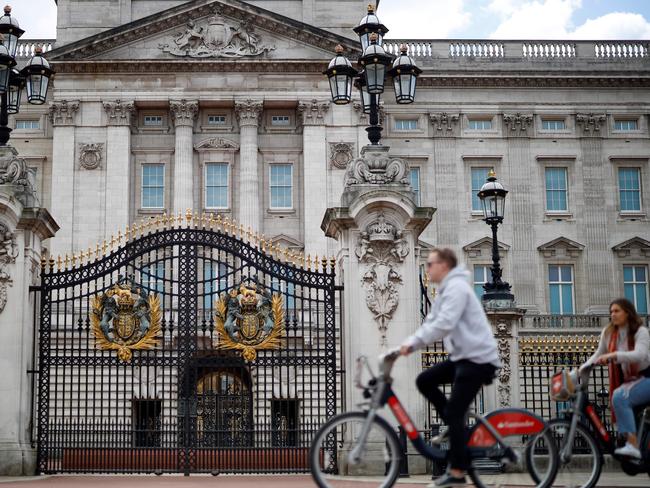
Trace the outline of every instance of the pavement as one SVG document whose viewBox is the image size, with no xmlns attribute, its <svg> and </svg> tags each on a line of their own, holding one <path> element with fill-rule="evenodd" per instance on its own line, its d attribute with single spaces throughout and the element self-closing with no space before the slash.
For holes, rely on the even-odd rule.
<svg viewBox="0 0 650 488">
<path fill-rule="evenodd" d="M 310 488 L 315 486 L 311 478 L 307 475 L 222 475 L 215 477 L 208 475 L 194 475 L 187 477 L 176 475 L 114 475 L 96 476 L 74 475 L 59 475 L 55 476 L 27 477 L 0 477 L 0 488 L 73 488 L 77 487 L 92 488 L 146 488 L 150 487 L 163 488 L 185 488 L 204 487 L 233 488 Z M 607 472 L 602 474 L 597 488 L 632 487 L 650 487 L 650 479 L 647 474 L 629 477 L 622 473 Z M 532 486 L 521 481 L 517 475 L 498 475 L 487 481 L 496 488 L 520 488 Z M 381 483 L 376 479 L 364 479 L 359 481 L 349 482 L 333 481 L 333 486 L 337 488 L 377 488 Z M 423 487 L 431 482 L 430 478 L 421 476 L 399 479 L 397 483 L 405 488 Z M 563 485 L 553 485 L 559 488 Z"/>
</svg>

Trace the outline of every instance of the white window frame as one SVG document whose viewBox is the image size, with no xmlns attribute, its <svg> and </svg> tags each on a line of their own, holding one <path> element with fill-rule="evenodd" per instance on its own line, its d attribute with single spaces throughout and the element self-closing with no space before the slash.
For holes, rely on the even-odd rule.
<svg viewBox="0 0 650 488">
<path fill-rule="evenodd" d="M 285 211 L 294 209 L 294 167 L 293 163 L 273 163 L 269 165 L 269 208 L 272 210 L 276 210 Z M 272 172 L 274 167 L 278 167 L 280 166 L 289 166 L 291 169 L 291 187 L 290 185 L 291 193 L 291 202 L 290 206 L 284 206 L 278 207 L 273 205 L 273 194 L 272 192 L 273 188 L 279 188 L 280 186 L 276 185 L 275 187 L 273 184 Z M 286 186 L 282 186 L 282 188 L 286 188 Z"/>
<path fill-rule="evenodd" d="M 164 116 L 161 114 L 143 114 L 143 127 L 153 128 L 163 127 L 164 125 Z M 147 123 L 147 119 L 152 119 L 155 118 L 160 118 L 160 123 L 151 124 L 153 123 Z"/>
<path fill-rule="evenodd" d="M 494 126 L 492 118 L 468 117 L 468 121 L 467 128 L 470 131 L 487 131 L 494 130 Z M 472 127 L 472 123 L 480 123 L 482 127 Z M 489 124 L 489 127 L 484 127 L 485 123 Z"/>
<path fill-rule="evenodd" d="M 642 167 L 636 166 L 620 165 L 616 167 L 616 175 L 617 195 L 619 211 L 621 214 L 628 215 L 636 215 L 644 213 L 643 190 L 643 176 Z M 620 170 L 633 169 L 637 171 L 639 185 L 638 190 L 622 190 L 620 186 Z M 639 201 L 639 210 L 622 210 L 621 191 L 638 191 Z"/>
<path fill-rule="evenodd" d="M 566 121 L 564 118 L 542 117 L 541 122 L 542 127 L 540 128 L 544 131 L 552 132 L 565 131 L 567 128 Z M 556 123 L 561 123 L 563 127 L 557 127 Z M 553 125 L 553 127 L 545 127 L 545 124 Z"/>
<path fill-rule="evenodd" d="M 215 126 L 225 126 L 227 123 L 227 116 L 224 114 L 208 114 L 207 119 L 207 124 L 212 127 Z M 213 121 L 210 120 L 212 119 Z"/>
<path fill-rule="evenodd" d="M 230 164 L 226 162 L 210 161 L 212 162 L 206 162 L 204 166 L 204 200 L 206 209 L 218 209 L 222 210 L 230 208 Z M 222 165 L 226 167 L 226 206 L 210 206 L 208 200 L 208 178 L 207 180 L 208 172 L 208 168 L 211 166 L 216 166 L 218 165 Z M 214 186 L 217 188 L 223 188 L 220 184 L 219 186 Z"/>
<path fill-rule="evenodd" d="M 414 192 L 416 197 L 416 203 L 419 207 L 421 204 L 421 171 L 419 166 L 411 166 L 409 169 L 409 181 Z M 417 188 L 413 188 L 411 175 L 413 171 L 417 173 Z"/>
<path fill-rule="evenodd" d="M 470 183 L 470 210 L 472 214 L 483 214 L 483 210 L 482 207 L 475 209 L 473 207 L 473 196 L 474 192 L 473 181 L 473 171 L 481 169 L 487 169 L 489 174 L 489 169 L 494 169 L 494 166 L 475 165 L 470 167 L 469 175 Z M 480 185 L 482 186 L 485 182 Z M 480 190 L 480 187 L 477 189 Z"/>
<path fill-rule="evenodd" d="M 479 263 L 473 264 L 472 273 L 472 280 L 474 292 L 476 293 L 476 285 L 483 285 L 489 282 L 491 273 L 491 265 L 487 264 Z M 486 281 L 476 281 L 476 270 L 477 266 L 483 268 L 483 279 Z M 482 292 L 480 298 L 482 297 L 485 291 Z"/>
<path fill-rule="evenodd" d="M 140 208 L 147 210 L 151 209 L 156 210 L 165 208 L 165 200 L 166 180 L 166 176 L 165 174 L 166 168 L 164 163 L 141 163 L 141 186 L 140 190 L 141 198 L 140 204 L 141 204 Z M 145 186 L 145 177 L 144 179 L 145 170 L 144 172 L 145 167 L 150 167 L 153 166 L 158 166 L 162 167 L 162 175 L 163 179 L 162 188 L 162 205 L 153 207 L 154 206 L 144 206 L 144 188 L 160 188 L 157 186 Z"/>
<path fill-rule="evenodd" d="M 614 117 L 613 124 L 613 130 L 617 132 L 639 132 L 639 122 L 638 118 Z M 631 123 L 632 121 L 635 125 L 635 128 L 622 127 L 627 123 Z M 618 124 L 621 124 L 621 127 L 617 127 Z"/>
<path fill-rule="evenodd" d="M 15 130 L 33 131 L 37 131 L 41 130 L 41 126 L 40 119 L 16 119 L 15 124 Z M 29 124 L 33 126 L 27 127 L 19 127 L 20 122 L 21 123 L 31 123 Z M 35 124 L 36 122 L 37 127 L 33 127 L 34 122 Z"/>
<path fill-rule="evenodd" d="M 569 168 L 565 166 L 558 166 L 550 165 L 548 166 L 544 166 L 544 188 L 545 210 L 546 214 L 557 214 L 564 215 L 569 213 L 570 204 L 569 197 Z M 549 189 L 546 186 L 546 172 L 550 169 L 563 169 L 565 178 L 565 186 L 566 208 L 562 210 L 550 210 L 548 203 L 548 197 L 547 199 Z M 561 191 L 559 190 L 550 190 L 553 191 Z"/>
<path fill-rule="evenodd" d="M 565 285 L 570 284 L 571 286 L 572 314 L 568 314 L 564 313 L 564 305 L 562 299 L 562 293 L 560 293 L 560 307 L 561 313 L 556 315 L 575 315 L 577 310 L 576 299 L 575 265 L 568 263 L 547 263 L 547 278 L 549 298 L 548 305 L 549 313 L 551 313 L 551 285 Z M 561 281 L 561 267 L 566 267 L 570 268 L 571 276 L 571 281 Z M 558 281 L 551 281 L 550 276 L 550 268 L 553 266 L 558 268 Z"/>
<path fill-rule="evenodd" d="M 638 305 L 636 299 L 636 287 L 639 285 L 645 285 L 646 289 L 646 304 L 650 305 L 650 277 L 648 276 L 649 268 L 647 264 L 638 263 L 634 264 L 633 263 L 627 264 L 627 263 L 623 265 L 623 295 L 625 295 L 625 285 L 631 284 L 635 290 L 634 297 L 632 301 L 636 309 L 638 310 Z M 636 281 L 636 274 L 634 268 L 641 268 L 639 267 L 645 268 L 645 281 Z M 633 277 L 633 281 L 625 281 L 625 267 L 629 267 L 633 268 Z"/>
<path fill-rule="evenodd" d="M 291 116 L 287 114 L 277 114 L 273 115 L 272 113 L 271 118 L 271 125 L 275 127 L 291 127 Z"/>
<path fill-rule="evenodd" d="M 396 131 L 406 132 L 407 131 L 415 131 L 419 130 L 419 126 L 418 119 L 410 118 L 394 118 L 394 125 L 393 130 Z M 411 127 L 411 123 L 415 124 Z M 400 123 L 403 127 L 399 127 Z M 406 127 L 403 125 L 409 125 Z"/>
</svg>

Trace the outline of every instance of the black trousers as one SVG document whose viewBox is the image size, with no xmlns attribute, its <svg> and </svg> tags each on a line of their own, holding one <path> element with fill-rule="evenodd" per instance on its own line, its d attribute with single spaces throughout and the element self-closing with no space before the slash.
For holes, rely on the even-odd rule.
<svg viewBox="0 0 650 488">
<path fill-rule="evenodd" d="M 435 407 L 441 418 L 449 429 L 450 445 L 449 466 L 453 469 L 466 470 L 469 466 L 466 445 L 468 441 L 465 420 L 468 409 L 483 384 L 488 384 L 492 381 L 496 368 L 491 364 L 478 364 L 467 360 L 453 361 L 447 360 L 428 369 L 419 374 L 416 380 L 417 388 Z M 438 387 L 444 384 L 453 384 L 449 400 Z"/>
</svg>

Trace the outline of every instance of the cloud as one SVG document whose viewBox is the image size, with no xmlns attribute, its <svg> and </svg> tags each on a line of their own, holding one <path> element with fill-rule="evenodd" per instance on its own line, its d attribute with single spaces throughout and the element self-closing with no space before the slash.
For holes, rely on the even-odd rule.
<svg viewBox="0 0 650 488">
<path fill-rule="evenodd" d="M 435 1 L 435 9 L 431 4 L 431 0 L 382 0 L 377 13 L 380 19 L 390 30 L 387 37 L 395 39 L 403 38 L 410 39 L 423 39 L 453 37 L 457 33 L 469 26 L 471 19 L 471 13 L 467 9 L 466 0 L 459 0 Z"/>
<path fill-rule="evenodd" d="M 489 37 L 496 39 L 604 39 L 610 40 L 623 39 L 650 39 L 650 23 L 640 14 L 624 12 L 612 12 L 596 18 L 587 20 L 581 25 L 575 26 L 572 21 L 574 12 L 582 7 L 582 0 L 531 0 L 522 2 L 514 0 L 492 0 L 487 9 L 500 17 L 501 21 Z"/>
</svg>

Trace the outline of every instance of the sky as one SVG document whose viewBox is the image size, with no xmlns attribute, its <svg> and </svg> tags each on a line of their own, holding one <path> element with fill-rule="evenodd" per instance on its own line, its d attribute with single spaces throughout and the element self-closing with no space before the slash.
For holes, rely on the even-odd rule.
<svg viewBox="0 0 650 488">
<path fill-rule="evenodd" d="M 378 11 L 379 19 L 391 29 L 387 38 L 432 39 L 462 38 L 467 39 L 599 39 L 650 39 L 650 0 L 381 0 Z M 12 14 L 19 20 L 21 27 L 27 31 L 23 38 L 55 38 L 56 5 L 54 0 L 9 0 L 13 8 Z"/>
</svg>

